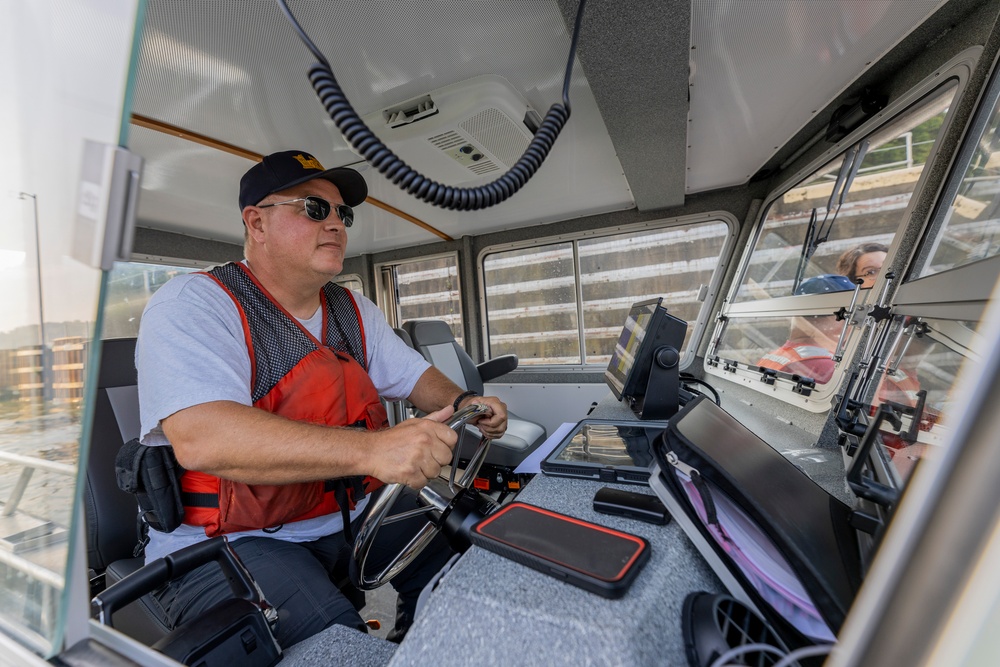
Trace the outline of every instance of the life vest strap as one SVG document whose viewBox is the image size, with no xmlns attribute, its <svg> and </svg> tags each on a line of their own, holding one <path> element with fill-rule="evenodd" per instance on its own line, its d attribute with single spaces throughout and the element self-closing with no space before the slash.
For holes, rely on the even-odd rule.
<svg viewBox="0 0 1000 667">
<path fill-rule="evenodd" d="M 351 489 L 351 497 L 356 504 L 366 495 L 366 491 L 364 482 L 365 478 L 361 476 L 324 480 L 323 494 L 333 492 L 338 504 L 343 512 L 349 513 L 348 490 Z M 181 496 L 182 502 L 185 507 L 198 508 L 219 508 L 218 494 L 212 493 L 199 493 L 182 491 Z M 345 515 L 345 534 L 349 542 L 353 542 L 351 537 L 349 520 Z"/>
</svg>

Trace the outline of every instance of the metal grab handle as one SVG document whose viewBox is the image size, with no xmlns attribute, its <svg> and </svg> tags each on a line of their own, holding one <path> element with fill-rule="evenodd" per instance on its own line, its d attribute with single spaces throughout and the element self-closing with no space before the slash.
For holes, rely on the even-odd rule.
<svg viewBox="0 0 1000 667">
<path fill-rule="evenodd" d="M 480 403 L 474 403 L 456 411 L 446 425 L 456 431 L 460 428 L 465 426 L 470 420 L 493 411 L 488 405 Z"/>
<path fill-rule="evenodd" d="M 248 600 L 262 610 L 270 623 L 277 621 L 277 614 L 264 598 L 261 590 L 233 550 L 226 536 L 219 536 L 187 547 L 151 562 L 106 589 L 92 599 L 92 613 L 99 623 L 110 626 L 113 613 L 158 587 L 207 563 L 216 562 L 222 570 L 235 597 Z"/>
</svg>

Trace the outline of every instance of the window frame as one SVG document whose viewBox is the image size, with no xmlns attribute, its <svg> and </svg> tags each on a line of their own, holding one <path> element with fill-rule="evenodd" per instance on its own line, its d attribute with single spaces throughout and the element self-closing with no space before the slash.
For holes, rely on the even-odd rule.
<svg viewBox="0 0 1000 667">
<path fill-rule="evenodd" d="M 463 299 L 462 271 L 459 252 L 455 250 L 420 256 L 381 262 L 374 264 L 373 269 L 376 278 L 375 297 L 376 304 L 383 313 L 388 323 L 395 328 L 400 328 L 403 322 L 399 308 L 398 287 L 394 270 L 393 285 L 394 293 L 391 298 L 394 313 L 389 313 L 387 309 L 389 305 L 387 302 L 390 298 L 386 291 L 382 278 L 382 271 L 387 268 L 395 269 L 399 265 L 451 257 L 454 261 L 456 269 L 456 282 L 458 289 L 459 320 L 464 334 L 465 328 L 465 319 Z M 467 337 L 463 335 L 462 342 L 466 341 Z"/>
<path fill-rule="evenodd" d="M 712 275 L 707 291 L 701 300 L 701 305 L 697 319 L 687 324 L 692 327 L 690 341 L 680 361 L 680 369 L 688 368 L 695 358 L 714 303 L 720 291 L 723 278 L 732 260 L 733 250 L 738 235 L 739 223 L 735 216 L 728 211 L 716 210 L 703 213 L 654 220 L 541 237 L 526 240 L 486 246 L 479 251 L 476 260 L 476 270 L 478 278 L 478 304 L 481 315 L 480 331 L 485 360 L 492 358 L 489 335 L 489 315 L 486 302 L 485 259 L 489 254 L 571 242 L 573 251 L 577 322 L 581 359 L 586 359 L 583 334 L 584 326 L 583 301 L 581 295 L 580 266 L 577 241 L 630 233 L 656 231 L 687 225 L 705 224 L 714 222 L 726 224 L 728 230 L 720 252 L 719 262 Z M 589 373 L 602 372 L 607 364 L 534 364 L 521 366 L 511 373 L 517 374 L 536 373 Z"/>
<path fill-rule="evenodd" d="M 348 273 L 340 273 L 330 281 L 349 290 L 343 283 L 354 281 L 356 281 L 361 284 L 361 289 L 358 293 L 364 295 L 365 282 L 360 274 L 356 272 L 352 272 Z"/>
<path fill-rule="evenodd" d="M 857 295 L 856 307 L 844 338 L 841 360 L 851 360 L 858 351 L 868 309 L 876 304 L 885 290 L 887 270 L 882 272 L 871 289 L 852 292 L 778 297 L 767 300 L 735 301 L 749 270 L 751 259 L 772 206 L 789 191 L 800 184 L 813 173 L 864 140 L 900 118 L 917 104 L 954 82 L 955 86 L 952 106 L 960 102 L 982 49 L 978 46 L 967 49 L 944 64 L 861 126 L 786 178 L 768 194 L 758 212 L 749 238 L 738 261 L 738 267 L 716 320 L 712 340 L 720 341 L 729 320 L 767 316 L 789 316 L 831 313 L 842 307 L 848 310 Z M 704 358 L 703 369 L 706 374 L 738 383 L 814 413 L 828 412 L 843 380 L 847 364 L 838 361 L 830 381 L 804 393 L 794 381 L 780 377 L 765 382 L 757 366 L 723 363 L 710 346 Z M 897 252 L 924 187 L 933 169 L 924 168 L 914 186 L 913 193 L 899 218 L 884 266 L 888 269 L 898 264 Z M 936 141 L 924 165 L 930 167 L 937 159 L 942 146 Z M 948 113 L 940 129 L 938 137 L 946 135 L 954 121 L 954 114 Z"/>
<path fill-rule="evenodd" d="M 925 273 L 935 256 L 950 217 L 951 211 L 972 159 L 985 132 L 1000 110 L 1000 67 L 995 67 L 977 104 L 977 108 L 965 132 L 958 150 L 954 152 L 946 179 L 925 229 L 920 243 L 905 276 L 905 284 L 953 271 L 958 271 L 971 264 L 991 261 L 991 257 L 969 262 L 936 273 Z"/>
<path fill-rule="evenodd" d="M 126 263 L 137 263 L 194 268 L 201 270 L 207 270 L 220 265 L 225 264 L 228 260 L 219 261 L 209 260 L 198 260 L 141 253 L 132 253 Z"/>
</svg>

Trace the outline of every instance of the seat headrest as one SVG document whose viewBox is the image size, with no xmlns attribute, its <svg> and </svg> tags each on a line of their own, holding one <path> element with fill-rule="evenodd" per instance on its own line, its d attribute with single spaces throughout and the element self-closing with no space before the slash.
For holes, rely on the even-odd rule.
<svg viewBox="0 0 1000 667">
<path fill-rule="evenodd" d="M 100 369 L 98 379 L 98 386 L 103 388 L 133 385 L 137 385 L 137 372 L 135 366 L 135 354 L 136 338 L 121 338 L 119 339 L 108 339 L 101 342 L 102 347 Z"/>
<path fill-rule="evenodd" d="M 392 329 L 396 335 L 410 348 L 414 348 L 414 344 L 412 339 L 405 329 L 397 328 Z"/>
<path fill-rule="evenodd" d="M 404 323 L 403 327 L 409 334 L 415 347 L 455 342 L 455 338 L 449 326 L 446 322 L 438 320 L 422 320 L 420 321 L 409 321 Z"/>
</svg>

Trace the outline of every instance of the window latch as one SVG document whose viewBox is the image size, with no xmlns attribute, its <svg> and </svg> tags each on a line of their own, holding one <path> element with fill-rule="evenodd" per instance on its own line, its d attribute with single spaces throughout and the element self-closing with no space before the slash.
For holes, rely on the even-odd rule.
<svg viewBox="0 0 1000 667">
<path fill-rule="evenodd" d="M 793 375 L 792 379 L 796 382 L 795 386 L 792 388 L 793 392 L 798 393 L 805 397 L 809 397 L 815 388 L 816 384 L 815 380 L 812 378 Z"/>
</svg>

